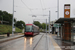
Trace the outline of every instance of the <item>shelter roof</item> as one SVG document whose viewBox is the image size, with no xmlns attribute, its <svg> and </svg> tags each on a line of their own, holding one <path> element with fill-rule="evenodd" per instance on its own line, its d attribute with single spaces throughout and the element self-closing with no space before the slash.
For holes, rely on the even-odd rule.
<svg viewBox="0 0 75 50">
<path fill-rule="evenodd" d="M 75 22 L 75 18 L 60 18 L 54 23 L 64 23 L 64 21 L 73 22 Z"/>
</svg>

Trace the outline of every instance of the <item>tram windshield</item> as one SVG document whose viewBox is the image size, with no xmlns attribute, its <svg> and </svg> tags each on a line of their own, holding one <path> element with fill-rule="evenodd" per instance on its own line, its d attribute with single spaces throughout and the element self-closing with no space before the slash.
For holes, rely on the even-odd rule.
<svg viewBox="0 0 75 50">
<path fill-rule="evenodd" d="M 30 25 L 26 25 L 25 30 L 27 32 L 31 32 L 32 30 L 32 26 Z"/>
</svg>

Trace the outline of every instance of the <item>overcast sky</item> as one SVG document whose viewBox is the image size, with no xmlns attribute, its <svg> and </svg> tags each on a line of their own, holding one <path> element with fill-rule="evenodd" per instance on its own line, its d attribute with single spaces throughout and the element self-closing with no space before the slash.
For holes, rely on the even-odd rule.
<svg viewBox="0 0 75 50">
<path fill-rule="evenodd" d="M 53 21 L 57 19 L 57 11 L 56 13 L 57 9 L 57 0 L 14 0 L 14 11 L 17 11 L 15 12 L 14 13 L 14 17 L 18 20 L 22 20 L 26 23 L 32 23 L 34 19 L 35 20 L 41 19 L 38 21 L 43 22 L 45 22 L 45 19 L 48 19 L 49 16 L 41 16 L 44 15 L 49 15 L 49 10 L 51 13 L 50 12 L 50 17 L 51 21 Z M 71 4 L 71 13 L 70 11 L 71 15 L 71 19 L 73 17 L 75 17 L 75 0 L 59 0 L 59 18 L 63 18 L 64 16 L 64 4 Z M 13 0 L 0 0 L 0 10 L 5 11 L 7 11 L 9 13 L 13 13 Z M 38 17 L 32 17 L 32 15 L 36 15 Z M 43 19 L 44 19 L 44 20 L 43 21 Z"/>
</svg>

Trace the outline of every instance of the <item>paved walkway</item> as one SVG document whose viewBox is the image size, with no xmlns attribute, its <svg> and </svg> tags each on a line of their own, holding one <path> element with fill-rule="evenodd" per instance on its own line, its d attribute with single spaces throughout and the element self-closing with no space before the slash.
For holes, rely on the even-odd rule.
<svg viewBox="0 0 75 50">
<path fill-rule="evenodd" d="M 52 42 L 54 46 L 55 50 L 59 50 L 60 49 L 61 50 L 75 50 L 75 46 L 72 42 L 62 41 L 62 39 L 57 37 L 58 36 L 54 34 L 50 34 L 50 38 L 52 39 Z M 54 41 L 54 42 L 53 43 L 53 41 Z M 57 48 L 58 48 L 58 49 L 57 49 Z"/>
<path fill-rule="evenodd" d="M 61 48 L 59 46 L 52 37 L 50 34 L 50 39 L 51 39 L 50 43 L 51 42 L 51 40 L 53 45 L 55 50 L 61 50 Z"/>
<path fill-rule="evenodd" d="M 20 37 L 24 35 L 23 33 L 17 33 L 13 35 L 11 33 L 9 37 L 7 37 L 7 34 L 1 35 L 0 36 L 0 43 L 3 42 L 14 39 Z"/>
<path fill-rule="evenodd" d="M 56 43 L 54 37 L 53 39 L 52 34 L 47 34 L 47 40 L 48 46 L 48 50 L 61 50 L 60 46 Z"/>
<path fill-rule="evenodd" d="M 8 34 L 2 34 L 4 35 L 0 35 L 0 39 L 7 38 L 8 38 L 7 35 Z M 14 35 L 10 34 L 10 37 L 18 35 L 25 35 L 22 33 L 15 33 Z"/>
</svg>

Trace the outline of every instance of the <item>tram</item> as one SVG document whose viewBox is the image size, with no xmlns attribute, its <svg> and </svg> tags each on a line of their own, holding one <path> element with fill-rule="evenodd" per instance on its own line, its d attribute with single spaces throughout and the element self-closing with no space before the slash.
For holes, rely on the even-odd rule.
<svg viewBox="0 0 75 50">
<path fill-rule="evenodd" d="M 33 36 L 39 34 L 39 27 L 33 24 L 26 24 L 25 26 L 25 30 L 24 34 L 25 36 L 29 35 Z"/>
</svg>

